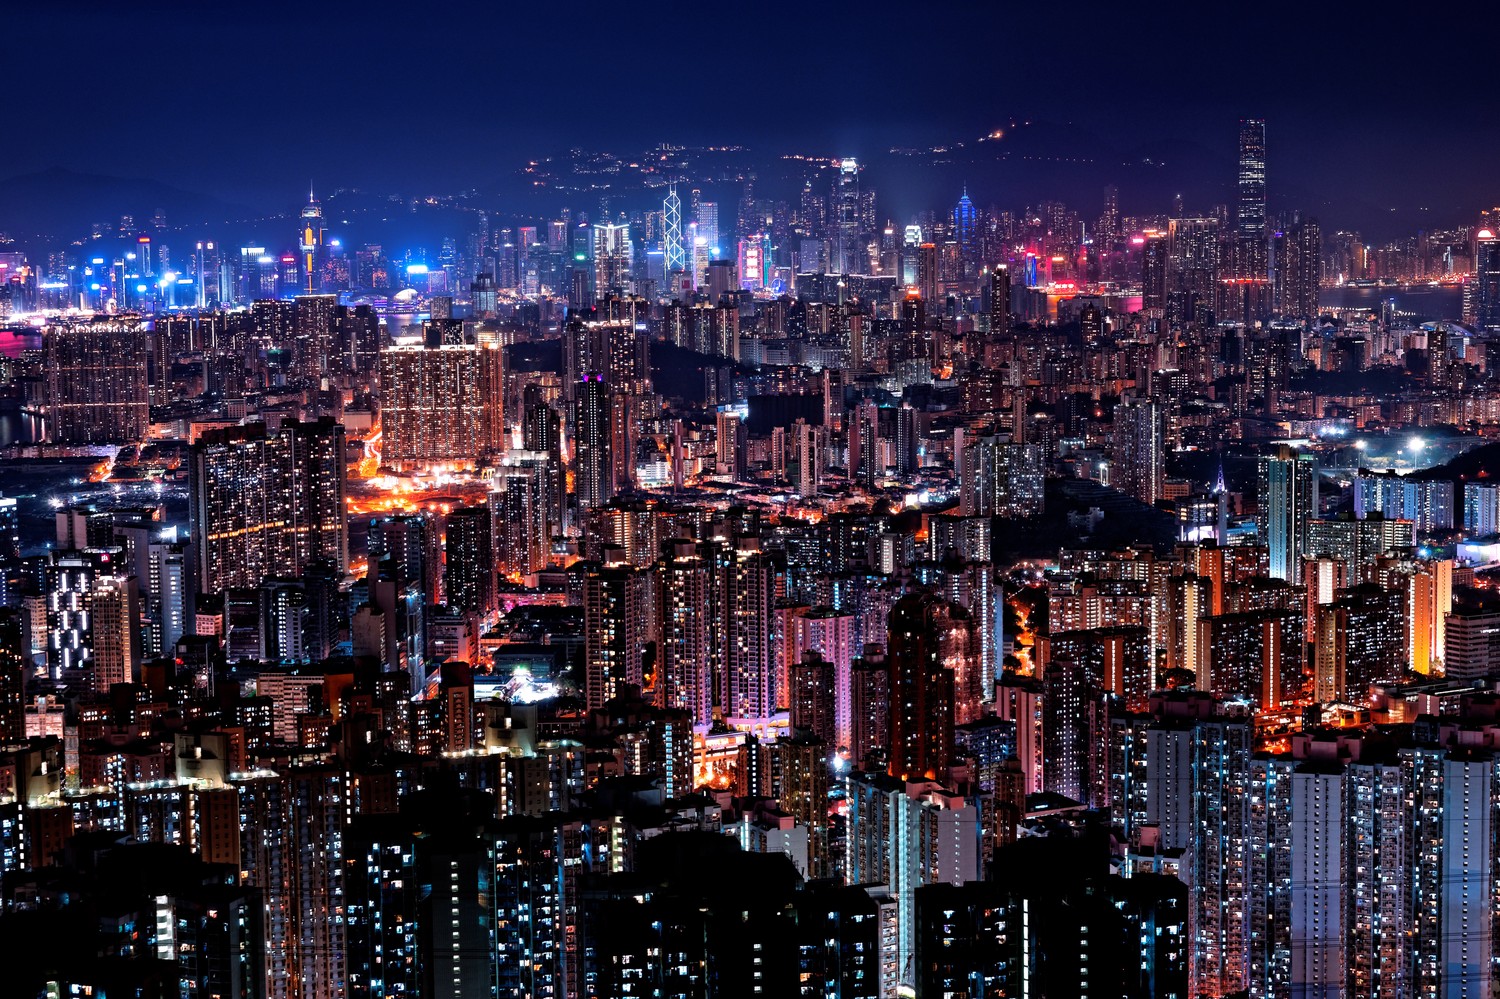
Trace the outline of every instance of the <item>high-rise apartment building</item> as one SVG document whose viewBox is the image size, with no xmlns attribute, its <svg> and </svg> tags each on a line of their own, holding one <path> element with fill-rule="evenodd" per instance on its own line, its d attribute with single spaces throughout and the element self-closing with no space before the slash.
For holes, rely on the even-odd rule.
<svg viewBox="0 0 1500 999">
<path fill-rule="evenodd" d="M 144 439 L 149 423 L 149 400 L 147 378 L 149 335 L 141 318 L 121 316 L 49 324 L 42 332 L 42 341 L 47 441 L 51 443 L 77 445 L 132 443 Z"/>
<path fill-rule="evenodd" d="M 386 347 L 380 354 L 381 419 L 381 464 L 401 470 L 444 465 L 469 466 L 504 449 L 503 388 L 503 352 L 498 343 L 479 345 L 446 345 L 435 347 L 400 345 Z"/>
<path fill-rule="evenodd" d="M 257 587 L 266 576 L 296 574 L 319 559 L 331 560 L 341 573 L 348 567 L 348 536 L 345 507 L 346 458 L 343 427 L 327 418 L 312 422 L 286 421 L 273 433 L 260 423 L 205 433 L 192 447 L 190 458 L 190 519 L 199 585 L 204 592 L 215 593 L 231 587 Z"/>
</svg>

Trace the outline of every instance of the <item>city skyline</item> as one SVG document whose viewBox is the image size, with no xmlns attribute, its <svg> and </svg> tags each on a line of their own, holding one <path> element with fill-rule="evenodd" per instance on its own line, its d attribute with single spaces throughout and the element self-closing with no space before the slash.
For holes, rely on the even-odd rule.
<svg viewBox="0 0 1500 999">
<path fill-rule="evenodd" d="M 1492 15 L 1451 9 L 1394 23 L 1356 8 L 861 6 L 807 9 L 354 4 L 236 8 L 85 3 L 16 12 L 15 75 L 44 96 L 13 101 L 18 176 L 0 183 L 0 958 L 17 999 L 757 999 L 1409 999 L 1490 999 L 1500 987 L 1500 197 L 1484 73 L 1451 62 L 1459 35 Z M 121 136 L 81 143 L 79 110 Z"/>
</svg>

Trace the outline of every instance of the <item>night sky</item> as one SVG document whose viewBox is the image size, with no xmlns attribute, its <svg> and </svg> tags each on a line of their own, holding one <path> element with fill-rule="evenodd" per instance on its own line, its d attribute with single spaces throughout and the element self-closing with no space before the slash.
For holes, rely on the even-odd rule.
<svg viewBox="0 0 1500 999">
<path fill-rule="evenodd" d="M 1201 199 L 1227 197 L 1237 117 L 1268 118 L 1271 204 L 1319 212 L 1328 229 L 1348 224 L 1376 232 L 1469 221 L 1468 212 L 1500 200 L 1495 179 L 1500 139 L 1487 70 L 1475 66 L 1474 37 L 1489 30 L 1494 14 L 1445 4 L 1440 17 L 1382 16 L 1380 4 L 907 4 L 248 2 L 116 2 L 40 3 L 6 13 L 9 142 L 0 176 L 16 176 L 52 167 L 155 180 L 245 206 L 280 208 L 309 182 L 411 193 L 500 188 L 523 159 L 572 146 L 626 151 L 660 142 L 749 144 L 759 151 L 868 155 L 891 145 L 965 140 L 1013 120 L 1034 119 L 1052 129 L 1034 143 L 1098 151 L 1106 161 L 1166 163 L 1133 190 L 1131 176 L 1119 178 L 1124 211 L 1163 211 L 1165 191 L 1185 188 Z M 1016 204 L 1051 195 L 1096 212 L 1102 175 L 1055 173 L 1041 166 L 993 181 L 970 177 L 977 201 Z M 893 210 L 919 208 L 919 194 L 888 202 Z"/>
</svg>

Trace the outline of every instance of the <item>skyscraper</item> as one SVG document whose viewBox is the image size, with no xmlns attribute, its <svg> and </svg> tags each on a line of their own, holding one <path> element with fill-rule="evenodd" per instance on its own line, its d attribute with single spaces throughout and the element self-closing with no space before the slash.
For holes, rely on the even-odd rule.
<svg viewBox="0 0 1500 999">
<path fill-rule="evenodd" d="M 1156 402 L 1138 399 L 1125 401 L 1116 406 L 1114 413 L 1114 459 L 1111 470 L 1111 486 L 1149 505 L 1162 497 L 1162 487 L 1165 474 L 1165 458 L 1161 417 Z"/>
<path fill-rule="evenodd" d="M 612 413 L 614 397 L 602 374 L 586 374 L 577 390 L 577 410 L 573 446 L 577 503 L 580 511 L 602 505 L 616 494 L 615 466 L 612 457 Z"/>
<path fill-rule="evenodd" d="M 1263 535 L 1270 552 L 1270 576 L 1294 583 L 1300 575 L 1300 558 L 1304 555 L 1323 554 L 1309 549 L 1308 521 L 1317 516 L 1319 475 L 1315 455 L 1296 452 L 1283 445 L 1275 457 L 1262 457 L 1259 463 L 1259 518 Z"/>
<path fill-rule="evenodd" d="M 1239 235 L 1248 241 L 1263 241 L 1266 234 L 1266 134 L 1264 119 L 1242 119 L 1239 124 L 1237 203 L 1236 221 Z"/>
<path fill-rule="evenodd" d="M 495 566 L 491 541 L 491 510 L 485 506 L 462 507 L 449 514 L 446 523 L 444 584 L 447 603 L 452 607 L 473 613 L 484 613 L 492 607 L 494 598 Z"/>
<path fill-rule="evenodd" d="M 391 346 L 381 351 L 380 368 L 382 442 L 380 450 L 382 465 L 403 470 L 438 464 L 472 465 L 484 456 L 503 450 L 503 352 L 498 343 L 481 345 Z"/>
<path fill-rule="evenodd" d="M 320 280 L 319 271 L 322 260 L 324 236 L 321 206 L 310 190 L 308 203 L 302 207 L 300 214 L 302 226 L 299 236 L 299 248 L 301 252 L 303 276 L 303 288 L 306 295 L 316 295 L 319 290 Z"/>
<path fill-rule="evenodd" d="M 977 683 L 978 665 L 972 620 L 964 609 L 933 593 L 914 593 L 901 597 L 890 610 L 888 666 L 891 692 L 888 772 L 894 777 L 915 780 L 944 778 L 954 759 L 954 732 L 956 704 L 960 693 L 970 697 Z"/>
<path fill-rule="evenodd" d="M 147 378 L 149 336 L 140 318 L 125 316 L 114 318 L 100 317 L 79 322 L 54 322 L 43 329 L 44 395 L 47 439 L 50 443 L 79 445 L 128 443 L 143 440 L 149 423 L 149 400 Z"/>
<path fill-rule="evenodd" d="M 1472 288 L 1466 297 L 1471 303 L 1472 321 L 1479 329 L 1491 332 L 1500 331 L 1500 237 L 1492 227 L 1481 227 L 1478 232 L 1475 241 L 1475 260 Z"/>
<path fill-rule="evenodd" d="M 831 272 L 843 274 L 863 273 L 867 268 L 861 266 L 859 241 L 860 227 L 860 213 L 859 164 L 853 157 L 840 160 L 833 193 L 833 256 Z"/>
<path fill-rule="evenodd" d="M 1159 317 L 1164 313 L 1167 293 L 1168 243 L 1163 233 L 1151 231 L 1145 235 L 1145 243 L 1142 249 L 1142 307 L 1151 317 Z"/>
<path fill-rule="evenodd" d="M 625 685 L 643 686 L 645 657 L 656 639 L 654 625 L 656 604 L 653 572 L 626 564 L 614 564 L 588 568 L 584 580 L 584 695 L 588 708 L 598 708 L 624 693 Z"/>
<path fill-rule="evenodd" d="M 661 202 L 661 249 L 666 265 L 667 282 L 682 281 L 682 274 L 687 268 L 687 255 L 682 247 L 682 199 L 676 196 L 676 184 L 666 184 L 666 201 Z M 668 295 L 675 294 L 676 288 L 670 288 Z"/>
<path fill-rule="evenodd" d="M 1011 290 L 1009 270 L 1006 264 L 997 264 L 991 272 L 990 287 L 989 332 L 993 335 L 1002 335 L 1010 332 L 1011 299 Z"/>
<path fill-rule="evenodd" d="M 633 249 L 628 226 L 606 223 L 593 226 L 595 285 L 595 297 L 601 299 L 610 293 L 621 294 L 632 291 L 632 265 Z"/>
<path fill-rule="evenodd" d="M 231 587 L 258 587 L 266 576 L 296 574 L 318 559 L 330 559 L 341 574 L 348 567 L 348 543 L 345 504 L 345 459 L 344 428 L 327 417 L 315 422 L 284 421 L 274 434 L 261 423 L 204 433 L 190 451 L 190 520 L 199 584 L 205 592 L 218 592 Z"/>
</svg>

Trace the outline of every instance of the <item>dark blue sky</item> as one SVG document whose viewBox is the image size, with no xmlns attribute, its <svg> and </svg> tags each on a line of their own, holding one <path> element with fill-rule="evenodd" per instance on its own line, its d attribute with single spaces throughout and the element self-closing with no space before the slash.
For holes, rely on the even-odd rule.
<svg viewBox="0 0 1500 999">
<path fill-rule="evenodd" d="M 156 180 L 254 207 L 278 206 L 308 183 L 410 192 L 498 188 L 522 159 L 572 145 L 623 150 L 660 141 L 746 143 L 768 153 L 795 150 L 834 154 L 969 137 L 1016 118 L 1054 122 L 1069 144 L 1193 165 L 1193 176 L 1169 176 L 1167 186 L 1200 186 L 1209 198 L 1230 180 L 1235 118 L 1252 114 L 1269 119 L 1271 198 L 1374 230 L 1430 212 L 1436 225 L 1500 198 L 1494 179 L 1500 141 L 1487 70 L 1475 64 L 1474 38 L 1489 32 L 1493 16 L 1480 6 L 1444 5 L 1440 16 L 1383 17 L 1377 4 L 853 3 L 849 4 L 406 2 L 35 2 L 7 15 L 10 138 L 2 176 L 54 167 Z M 1097 177 L 1050 176 L 1040 167 L 1008 181 L 1016 190 L 976 193 L 976 200 L 1017 204 L 1048 194 L 1096 211 Z M 1129 203 L 1129 181 L 1121 184 L 1127 212 L 1167 206 Z"/>
</svg>

